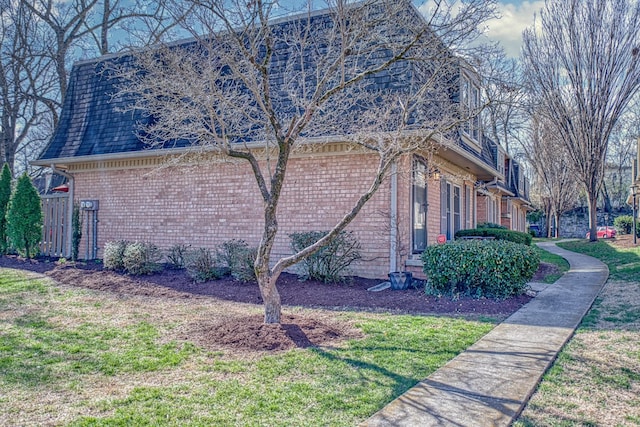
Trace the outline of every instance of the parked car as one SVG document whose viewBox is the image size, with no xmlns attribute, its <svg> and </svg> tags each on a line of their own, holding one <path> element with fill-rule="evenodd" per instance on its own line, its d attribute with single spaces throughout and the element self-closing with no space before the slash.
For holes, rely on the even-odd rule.
<svg viewBox="0 0 640 427">
<path fill-rule="evenodd" d="M 616 232 L 615 228 L 607 226 L 600 226 L 598 227 L 597 228 L 597 238 L 605 238 L 603 239 L 611 238 L 615 238 L 616 236 Z M 590 237 L 590 232 L 586 232 L 586 238 L 589 239 Z"/>
<path fill-rule="evenodd" d="M 529 224 L 529 232 L 535 237 L 540 237 L 540 229 L 539 225 L 535 224 L 531 224 L 530 226 Z"/>
</svg>

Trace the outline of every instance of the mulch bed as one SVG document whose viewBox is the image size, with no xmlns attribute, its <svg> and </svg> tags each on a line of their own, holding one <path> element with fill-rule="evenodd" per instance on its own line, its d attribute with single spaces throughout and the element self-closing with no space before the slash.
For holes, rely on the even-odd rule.
<svg viewBox="0 0 640 427">
<path fill-rule="evenodd" d="M 366 291 L 373 286 L 379 284 L 383 280 L 354 277 L 346 284 L 327 284 L 311 280 L 301 281 L 297 276 L 285 273 L 281 275 L 277 283 L 283 305 L 340 310 L 349 310 L 476 317 L 485 316 L 504 319 L 531 300 L 532 296 L 524 295 L 500 301 L 484 299 L 461 298 L 457 300 L 427 296 L 422 289 L 388 290 L 377 292 Z M 44 274 L 62 284 L 126 295 L 138 295 L 161 298 L 211 298 L 242 303 L 261 304 L 262 300 L 256 283 L 242 283 L 229 278 L 199 284 L 190 279 L 184 271 L 166 269 L 159 273 L 146 276 L 132 276 L 105 270 L 97 263 L 59 263 L 49 259 L 26 260 L 16 256 L 1 256 L 0 267 L 27 270 Z M 207 347 L 216 348 L 220 347 L 261 351 L 275 351 L 298 347 L 316 346 L 353 337 L 353 329 L 314 319 L 312 315 L 283 315 L 282 323 L 278 325 L 265 325 L 261 316 L 228 319 L 224 324 L 210 325 L 194 325 L 189 334 L 189 339 Z M 538 274 L 542 274 L 552 267 L 543 265 Z"/>
</svg>

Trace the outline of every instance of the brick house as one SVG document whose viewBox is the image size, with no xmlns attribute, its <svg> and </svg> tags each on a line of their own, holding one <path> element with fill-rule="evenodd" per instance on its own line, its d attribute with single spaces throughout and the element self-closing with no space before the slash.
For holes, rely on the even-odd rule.
<svg viewBox="0 0 640 427">
<path fill-rule="evenodd" d="M 190 148 L 179 144 L 167 149 L 147 149 L 134 132 L 142 117 L 119 112 L 118 101 L 111 98 L 115 83 L 100 72 L 103 62 L 125 57 L 121 55 L 80 62 L 73 68 L 59 124 L 50 142 L 34 165 L 46 167 L 67 177 L 72 200 L 94 202 L 85 211 L 85 230 L 80 252 L 80 258 L 99 258 L 105 242 L 126 239 L 152 242 L 165 249 L 175 244 L 188 244 L 194 247 L 212 247 L 235 237 L 257 245 L 263 230 L 262 200 L 249 164 L 225 161 L 213 154 L 204 154 L 207 161 L 174 166 L 167 162 Z M 434 154 L 428 152 L 406 155 L 399 160 L 378 191 L 348 228 L 354 232 L 362 244 L 364 258 L 354 266 L 353 273 L 365 277 L 380 278 L 395 270 L 421 271 L 420 252 L 443 237 L 451 240 L 458 229 L 475 227 L 480 222 L 496 222 L 516 230 L 525 231 L 525 213 L 529 207 L 527 182 L 518 163 L 499 146 L 483 136 L 479 118 L 473 116 L 456 132 L 453 142 L 443 146 Z M 323 135 L 324 142 L 314 150 L 295 154 L 289 163 L 286 180 L 279 207 L 279 236 L 273 251 L 274 259 L 290 253 L 289 233 L 329 229 L 340 219 L 369 184 L 376 171 L 377 155 L 355 147 L 333 135 Z M 479 104 L 480 89 L 472 76 L 461 68 L 458 76 L 459 92 L 451 96 Z M 371 76 L 371 84 L 403 87 L 403 75 Z M 320 11 L 313 18 L 324 19 Z"/>
</svg>

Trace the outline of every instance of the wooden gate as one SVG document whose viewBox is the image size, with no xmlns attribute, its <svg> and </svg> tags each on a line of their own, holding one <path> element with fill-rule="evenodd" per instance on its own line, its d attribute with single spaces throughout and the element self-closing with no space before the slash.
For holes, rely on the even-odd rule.
<svg viewBox="0 0 640 427">
<path fill-rule="evenodd" d="M 71 209 L 68 194 L 53 194 L 42 196 L 43 226 L 43 237 L 41 245 L 41 251 L 43 255 L 54 257 L 68 257 L 72 254 L 67 253 L 67 240 L 68 228 L 72 224 L 67 224 L 69 216 L 68 210 Z"/>
</svg>

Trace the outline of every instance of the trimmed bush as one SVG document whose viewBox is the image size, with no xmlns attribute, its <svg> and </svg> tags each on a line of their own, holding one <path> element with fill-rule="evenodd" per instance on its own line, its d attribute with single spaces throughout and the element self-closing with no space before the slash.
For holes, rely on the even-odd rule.
<svg viewBox="0 0 640 427">
<path fill-rule="evenodd" d="M 210 249 L 204 248 L 199 248 L 192 251 L 189 251 L 186 260 L 186 264 L 187 274 L 198 283 L 202 283 L 211 280 L 219 279 L 223 275 L 221 270 L 218 266 L 216 256 Z"/>
<path fill-rule="evenodd" d="M 361 246 L 358 240 L 351 231 L 343 231 L 337 235 L 335 239 L 329 244 L 301 262 L 303 269 L 302 277 L 306 279 L 320 280 L 326 283 L 331 283 L 344 282 L 346 278 L 346 273 L 352 263 L 362 258 L 360 250 Z M 312 232 L 294 233 L 290 235 L 292 249 L 297 252 L 316 242 L 329 232 L 323 231 L 310 231 Z"/>
<path fill-rule="evenodd" d="M 428 294 L 455 297 L 461 295 L 470 296 L 476 298 L 484 297 L 502 299 L 521 294 L 526 290 L 526 284 L 536 272 L 540 261 L 538 253 L 531 247 L 508 241 L 475 240 L 477 241 L 456 241 L 441 245 L 429 246 L 423 254 L 424 272 L 429 277 L 425 290 Z"/>
<path fill-rule="evenodd" d="M 481 223 L 477 224 L 477 228 L 483 228 L 500 229 L 507 230 L 508 228 L 502 225 L 494 223 L 488 222 L 483 222 L 485 223 Z"/>
<path fill-rule="evenodd" d="M 124 253 L 127 246 L 129 242 L 122 240 L 124 241 L 120 241 L 106 242 L 104 247 L 103 264 L 105 269 L 112 270 L 120 271 L 124 270 Z"/>
<path fill-rule="evenodd" d="M 162 258 L 162 253 L 156 245 L 150 243 L 140 242 L 136 242 L 126 245 L 123 255 L 123 262 L 125 271 L 130 274 L 135 275 L 142 275 L 151 274 L 162 270 L 162 265 L 159 263 Z"/>
<path fill-rule="evenodd" d="M 0 254 L 6 254 L 8 250 L 7 225 L 7 215 L 8 207 L 11 196 L 11 183 L 12 177 L 7 163 L 5 163 L 2 169 L 2 172 L 0 176 Z"/>
<path fill-rule="evenodd" d="M 190 245 L 176 244 L 169 249 L 167 253 L 167 258 L 172 269 L 184 269 L 186 266 L 187 258 Z"/>
<path fill-rule="evenodd" d="M 255 270 L 255 261 L 257 254 L 257 248 L 251 248 L 245 241 L 237 239 L 233 239 L 223 243 L 218 247 L 217 252 L 218 261 L 221 267 L 227 268 L 229 273 L 237 280 L 244 282 L 254 281 L 256 279 Z"/>
<path fill-rule="evenodd" d="M 29 258 L 34 256 L 39 253 L 39 245 L 42 239 L 43 216 L 40 197 L 27 174 L 25 173 L 18 180 L 8 206 L 7 219 L 7 235 L 12 246 L 21 254 Z"/>
<path fill-rule="evenodd" d="M 614 221 L 614 226 L 617 232 L 621 234 L 632 234 L 633 230 L 633 216 L 629 215 L 623 215 L 615 218 Z"/>
<path fill-rule="evenodd" d="M 456 240 L 469 236 L 492 237 L 498 240 L 504 240 L 531 246 L 532 238 L 530 234 L 521 232 L 497 228 L 477 228 L 475 229 L 466 229 L 457 231 L 455 235 Z"/>
</svg>

